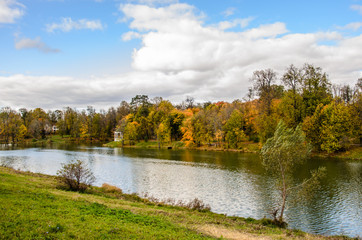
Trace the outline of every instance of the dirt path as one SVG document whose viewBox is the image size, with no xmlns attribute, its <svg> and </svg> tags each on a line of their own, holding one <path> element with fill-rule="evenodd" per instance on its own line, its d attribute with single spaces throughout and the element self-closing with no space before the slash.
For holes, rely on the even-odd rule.
<svg viewBox="0 0 362 240">
<path fill-rule="evenodd" d="M 268 240 L 273 238 L 271 238 L 259 235 L 247 234 L 249 233 L 242 232 L 235 230 L 227 229 L 219 226 L 211 225 L 201 225 L 197 227 L 198 231 L 208 235 L 211 236 L 218 238 L 222 237 L 226 239 L 237 240 Z"/>
</svg>

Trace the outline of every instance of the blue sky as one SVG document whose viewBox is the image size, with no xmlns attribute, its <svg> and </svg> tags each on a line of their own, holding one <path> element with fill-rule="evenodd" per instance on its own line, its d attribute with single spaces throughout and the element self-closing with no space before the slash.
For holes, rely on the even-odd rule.
<svg viewBox="0 0 362 240">
<path fill-rule="evenodd" d="M 151 97 L 160 96 L 178 103 L 188 96 L 193 96 L 199 101 L 231 100 L 244 97 L 250 84 L 249 80 L 253 71 L 270 67 L 278 72 L 280 77 L 288 65 L 294 64 L 300 67 L 306 62 L 322 67 L 327 72 L 332 83 L 354 85 L 362 73 L 362 0 L 318 1 L 313 0 L 298 1 L 276 0 L 272 1 L 230 0 L 219 1 L 135 0 L 122 1 L 116 0 L 0 0 L 0 106 L 25 107 L 61 108 L 65 106 L 84 107 L 90 104 L 100 108 L 118 105 L 121 100 L 130 100 L 135 94 L 146 94 Z"/>
</svg>

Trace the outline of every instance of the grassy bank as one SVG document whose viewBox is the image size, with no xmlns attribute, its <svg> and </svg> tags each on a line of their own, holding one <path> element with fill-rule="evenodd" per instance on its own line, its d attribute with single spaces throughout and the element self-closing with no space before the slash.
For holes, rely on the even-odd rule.
<svg viewBox="0 0 362 240">
<path fill-rule="evenodd" d="M 91 187 L 87 193 L 80 193 L 65 191 L 57 188 L 57 178 L 52 176 L 22 172 L 0 166 L 0 239 L 213 239 L 217 238 L 238 239 L 346 239 L 342 237 L 327 237 L 312 235 L 296 230 L 283 229 L 267 225 L 271 223 L 266 220 L 257 220 L 234 217 L 228 217 L 210 212 L 201 212 L 180 207 L 175 207 L 152 203 L 136 196 L 123 194 L 118 189 Z"/>
<path fill-rule="evenodd" d="M 321 153 L 317 153 L 316 156 L 323 157 L 333 157 L 348 160 L 362 160 L 362 147 L 354 147 L 344 152 L 332 153 L 333 154 Z"/>
<path fill-rule="evenodd" d="M 166 149 L 189 149 L 207 151 L 225 151 L 242 152 L 257 153 L 260 149 L 260 147 L 258 143 L 254 143 L 248 142 L 244 144 L 243 145 L 240 149 L 223 148 L 221 147 L 212 146 L 204 145 L 206 146 L 187 148 L 185 145 L 182 141 L 177 141 L 159 146 L 157 142 L 157 141 L 141 141 L 134 144 L 135 145 L 124 144 L 123 147 L 130 148 L 144 148 L 159 149 L 157 148 Z M 103 145 L 106 147 L 122 147 L 122 146 L 121 142 L 115 142 L 114 141 Z"/>
</svg>

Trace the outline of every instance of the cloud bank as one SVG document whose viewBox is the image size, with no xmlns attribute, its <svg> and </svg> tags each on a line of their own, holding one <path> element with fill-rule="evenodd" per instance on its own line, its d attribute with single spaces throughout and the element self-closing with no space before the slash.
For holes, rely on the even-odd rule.
<svg viewBox="0 0 362 240">
<path fill-rule="evenodd" d="M 211 101 L 241 99 L 246 95 L 253 71 L 268 68 L 276 70 L 280 76 L 291 63 L 299 67 L 307 62 L 323 68 L 333 83 L 355 84 L 358 78 L 362 76 L 361 62 L 362 56 L 362 35 L 347 36 L 337 31 L 309 33 L 292 33 L 283 22 L 276 22 L 253 27 L 248 27 L 253 18 L 247 18 L 243 21 L 239 20 L 232 20 L 210 26 L 204 23 L 204 15 L 191 5 L 176 3 L 167 6 L 159 7 L 137 4 L 122 4 L 119 9 L 124 15 L 130 30 L 123 34 L 123 40 L 141 39 L 141 46 L 133 51 L 132 60 L 133 71 L 119 75 L 81 79 L 70 77 L 14 75 L 0 78 L 2 84 L 0 106 L 21 106 L 50 108 L 68 106 L 83 106 L 92 105 L 98 107 L 114 106 L 122 100 L 128 100 L 137 94 L 146 94 L 150 96 L 161 96 L 175 102 L 179 102 L 192 95 L 198 101 Z M 22 89 L 14 94 L 14 87 L 21 83 Z M 350 25 L 352 29 L 359 27 Z"/>
</svg>

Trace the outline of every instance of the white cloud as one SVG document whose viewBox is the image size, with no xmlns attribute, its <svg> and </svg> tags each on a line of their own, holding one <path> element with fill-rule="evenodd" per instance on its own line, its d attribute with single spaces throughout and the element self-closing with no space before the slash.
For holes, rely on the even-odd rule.
<svg viewBox="0 0 362 240">
<path fill-rule="evenodd" d="M 131 31 L 129 32 L 128 32 L 122 35 L 122 40 L 125 41 L 129 41 L 133 39 L 141 38 L 143 36 L 140 33 Z"/>
<path fill-rule="evenodd" d="M 358 76 L 361 76 L 361 67 L 357 60 L 362 58 L 362 49 L 355 44 L 362 39 L 362 35 L 348 38 L 337 32 L 322 32 L 301 34 L 289 33 L 284 23 L 280 22 L 262 25 L 244 30 L 226 32 L 219 28 L 205 25 L 202 20 L 204 16 L 195 14 L 195 10 L 192 6 L 183 4 L 176 4 L 165 7 L 155 8 L 137 5 L 129 5 L 121 6 L 121 10 L 130 21 L 130 28 L 142 35 L 142 47 L 134 50 L 132 67 L 137 71 L 160 72 L 171 75 L 188 71 L 192 71 L 197 87 L 188 95 L 194 95 L 204 99 L 226 99 L 243 97 L 247 90 L 248 81 L 254 70 L 266 68 L 273 68 L 282 73 L 288 65 L 293 64 L 301 66 L 306 62 L 322 67 L 329 75 L 333 82 L 344 82 L 354 84 Z M 336 45 L 322 45 L 326 41 L 333 41 Z"/>
<path fill-rule="evenodd" d="M 173 4 L 166 7 L 156 8 L 144 5 L 136 5 L 128 4 L 120 6 L 120 10 L 124 13 L 127 19 L 133 19 L 129 27 L 141 31 L 146 31 L 155 30 L 163 32 L 168 32 L 177 31 L 188 32 L 189 30 L 190 24 L 195 24 L 199 25 L 201 24 L 197 21 L 204 17 L 202 15 L 196 16 L 194 12 L 196 10 L 193 6 L 186 4 Z M 192 27 L 191 30 L 195 30 Z"/>
<path fill-rule="evenodd" d="M 128 0 L 131 2 L 137 2 L 139 4 L 143 4 L 151 6 L 153 6 L 157 4 L 171 4 L 176 3 L 179 1 L 177 0 Z"/>
<path fill-rule="evenodd" d="M 74 29 L 77 30 L 83 29 L 98 30 L 102 30 L 104 27 L 100 21 L 101 20 L 93 20 L 81 19 L 76 21 L 72 20 L 69 16 L 69 18 L 63 18 L 61 19 L 61 23 L 57 23 L 47 24 L 45 29 L 49 32 L 53 32 L 58 29 L 64 32 L 68 32 Z"/>
<path fill-rule="evenodd" d="M 249 24 L 254 18 L 250 17 L 249 18 L 241 19 L 235 19 L 232 21 L 223 21 L 218 24 L 218 28 L 222 30 L 224 30 L 236 27 L 237 26 L 241 26 L 239 27 L 244 28 L 248 26 Z"/>
<path fill-rule="evenodd" d="M 15 48 L 19 50 L 24 49 L 35 49 L 41 52 L 46 53 L 56 53 L 61 51 L 59 49 L 55 49 L 50 47 L 43 42 L 41 41 L 40 37 L 38 37 L 34 39 L 26 38 L 24 38 L 15 40 Z"/>
<path fill-rule="evenodd" d="M 236 10 L 236 8 L 231 7 L 229 8 L 228 8 L 224 11 L 221 13 L 226 17 L 228 17 L 234 15 L 234 14 Z"/>
<path fill-rule="evenodd" d="M 141 37 L 141 46 L 134 50 L 132 58 L 133 71 L 121 75 L 92 77 L 88 79 L 81 79 L 70 77 L 13 75 L 6 77 L 0 77 L 1 86 L 0 91 L 0 106 L 17 106 L 24 105 L 28 107 L 53 107 L 73 106 L 84 107 L 88 105 L 101 106 L 114 106 L 122 100 L 130 100 L 135 94 L 146 94 L 150 96 L 161 96 L 176 102 L 184 100 L 188 95 L 195 97 L 199 101 L 205 100 L 214 101 L 222 100 L 231 101 L 235 99 L 244 97 L 250 85 L 249 80 L 254 70 L 269 68 L 276 70 L 280 77 L 288 65 L 293 64 L 300 67 L 307 62 L 323 68 L 328 74 L 332 83 L 342 83 L 355 84 L 358 78 L 362 77 L 361 61 L 362 57 L 362 35 L 347 37 L 338 32 L 296 33 L 288 32 L 286 25 L 280 22 L 266 24 L 251 28 L 225 31 L 217 27 L 206 25 L 203 21 L 203 14 L 198 14 L 195 8 L 186 4 L 174 4 L 169 6 L 157 8 L 148 6 L 127 4 L 121 6 L 120 10 L 126 15 L 131 31 L 123 35 L 124 40 Z M 335 44 L 322 44 L 327 41 Z M 21 89 L 13 86 L 22 85 Z"/>
<path fill-rule="evenodd" d="M 24 15 L 24 5 L 21 4 L 14 0 L 0 0 L 0 23 L 14 23 L 16 19 L 17 19 Z"/>
<path fill-rule="evenodd" d="M 342 29 L 358 31 L 357 30 L 362 27 L 362 22 L 353 22 L 351 23 L 350 23 L 342 27 L 338 27 L 338 29 Z"/>
<path fill-rule="evenodd" d="M 284 34 L 288 32 L 284 23 L 278 22 L 277 23 L 262 25 L 257 28 L 249 29 L 251 30 L 246 30 L 245 32 L 241 33 L 244 38 L 256 39 L 261 38 L 274 38 L 282 34 Z"/>
<path fill-rule="evenodd" d="M 71 77 L 51 76 L 32 76 L 20 74 L 8 76 L 0 76 L 0 84 L 1 82 L 0 94 L 2 97 L 0 100 L 0 107 L 5 106 L 35 108 L 35 107 L 50 108 L 61 108 L 66 106 L 79 107 L 84 107 L 91 105 L 101 108 L 102 107 L 114 106 L 123 100 L 129 100 L 136 95 L 141 93 L 151 96 L 163 96 L 170 100 L 184 99 L 184 91 L 191 92 L 197 87 L 197 83 L 192 81 L 196 76 L 201 74 L 191 71 L 186 71 L 176 74 L 169 75 L 164 73 L 152 71 L 154 72 L 132 72 L 121 75 L 110 76 L 106 77 L 94 77 L 87 79 L 80 79 Z M 205 78 L 211 76 L 205 75 Z M 20 88 L 15 86 L 23 86 Z"/>
<path fill-rule="evenodd" d="M 361 14 L 362 16 L 362 5 L 351 5 L 351 9 L 356 11 L 360 13 L 358 14 Z"/>
</svg>

